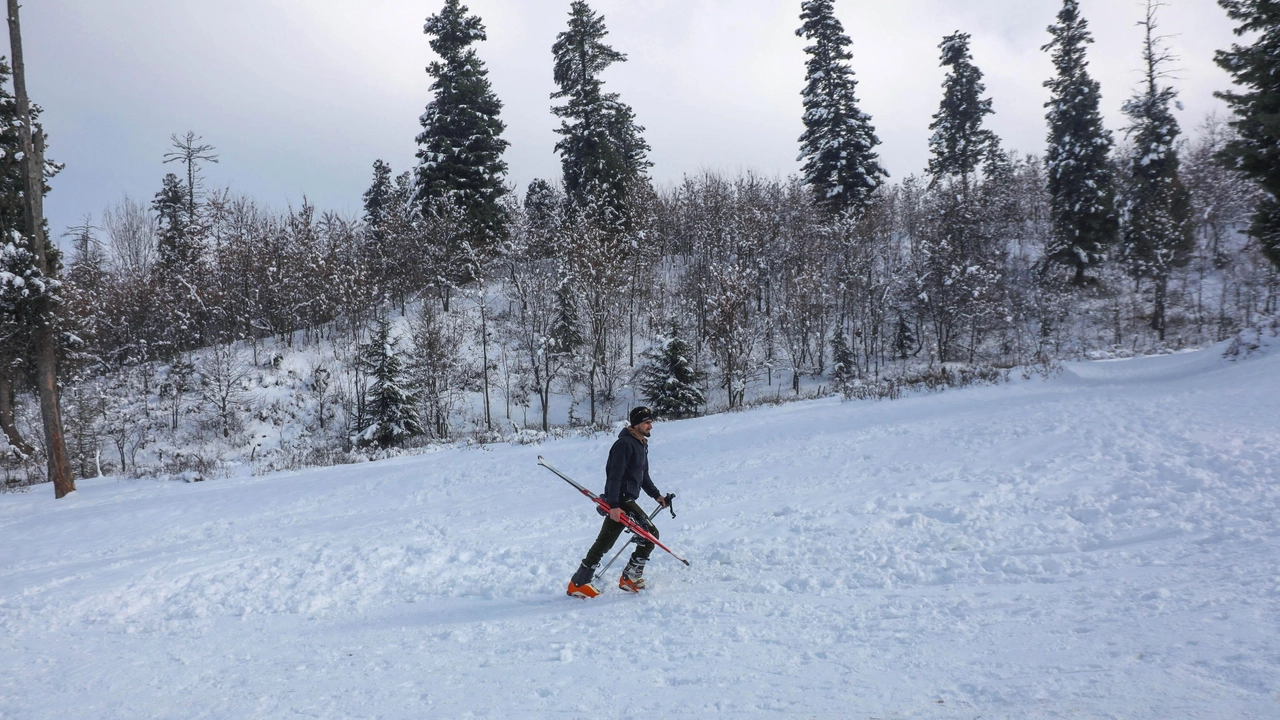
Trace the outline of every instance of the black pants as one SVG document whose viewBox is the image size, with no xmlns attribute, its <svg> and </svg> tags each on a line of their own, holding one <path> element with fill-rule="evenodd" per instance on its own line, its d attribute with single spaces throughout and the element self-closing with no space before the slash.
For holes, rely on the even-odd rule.
<svg viewBox="0 0 1280 720">
<path fill-rule="evenodd" d="M 597 538 L 582 563 L 590 568 L 594 568 L 614 545 L 624 528 L 623 524 L 606 517 Z M 648 520 L 648 516 L 635 501 L 631 500 L 620 503 L 619 507 L 640 525 L 658 539 L 659 535 L 657 528 Z M 655 547 L 652 542 L 641 539 L 632 554 L 632 559 L 642 558 L 647 559 Z"/>
</svg>

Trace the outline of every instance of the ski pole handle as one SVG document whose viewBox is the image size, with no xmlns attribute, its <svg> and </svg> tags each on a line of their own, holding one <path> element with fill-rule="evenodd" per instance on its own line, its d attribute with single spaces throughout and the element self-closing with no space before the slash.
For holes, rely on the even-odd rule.
<svg viewBox="0 0 1280 720">
<path fill-rule="evenodd" d="M 672 502 L 676 496 L 674 493 L 669 493 L 664 497 L 665 505 L 669 511 L 673 520 L 676 516 Z M 661 508 L 661 506 L 655 510 L 655 515 Z"/>
</svg>

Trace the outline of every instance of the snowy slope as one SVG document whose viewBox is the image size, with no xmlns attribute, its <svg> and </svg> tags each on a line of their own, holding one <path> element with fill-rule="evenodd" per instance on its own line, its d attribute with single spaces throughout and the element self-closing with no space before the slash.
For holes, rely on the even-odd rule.
<svg viewBox="0 0 1280 720">
<path fill-rule="evenodd" d="M 637 598 L 612 590 L 590 603 L 564 597 L 564 584 L 600 522 L 582 496 L 534 463 L 537 455 L 597 489 L 611 436 L 447 452 L 362 465 L 196 484 L 91 479 L 61 502 L 44 487 L 0 500 L 0 718 L 295 718 L 632 717 L 974 718 L 978 717 L 1277 718 L 1280 709 L 1280 351 L 1230 363 L 1217 350 L 1146 359 L 1070 365 L 1059 377 L 878 403 L 825 400 L 657 425 L 650 458 L 658 487 L 678 493 L 677 518 L 659 517 L 664 539 L 694 561 L 688 570 L 658 551 L 648 573 L 652 589 Z"/>
</svg>

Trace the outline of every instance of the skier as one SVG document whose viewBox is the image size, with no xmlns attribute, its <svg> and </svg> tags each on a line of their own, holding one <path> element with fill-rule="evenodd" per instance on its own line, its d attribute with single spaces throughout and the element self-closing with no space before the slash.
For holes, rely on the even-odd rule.
<svg viewBox="0 0 1280 720">
<path fill-rule="evenodd" d="M 623 530 L 621 516 L 624 512 L 655 537 L 659 537 L 658 531 L 636 501 L 641 488 L 664 508 L 667 502 L 650 479 L 648 467 L 647 443 L 656 417 L 649 407 L 639 406 L 629 413 L 630 426 L 622 430 L 610 451 L 606 467 L 606 485 L 602 498 L 610 507 L 597 538 L 568 584 L 567 595 L 586 599 L 599 595 L 600 591 L 592 582 L 594 572 L 603 556 L 614 544 Z M 635 594 L 645 587 L 643 569 L 654 547 L 652 542 L 640 540 L 619 580 L 619 588 Z"/>
</svg>

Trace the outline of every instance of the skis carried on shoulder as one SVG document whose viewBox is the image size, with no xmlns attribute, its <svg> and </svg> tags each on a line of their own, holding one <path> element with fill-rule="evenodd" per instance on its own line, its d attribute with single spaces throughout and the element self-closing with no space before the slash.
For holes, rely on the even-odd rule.
<svg viewBox="0 0 1280 720">
<path fill-rule="evenodd" d="M 654 544 L 668 553 L 688 567 L 690 562 L 673 551 L 662 543 L 626 513 L 621 513 L 621 524 L 636 536 Z M 546 462 L 542 456 L 538 456 L 538 464 L 544 467 L 570 484 L 581 493 L 590 499 L 602 510 L 606 513 L 612 508 L 596 494 L 567 476 Z"/>
</svg>

